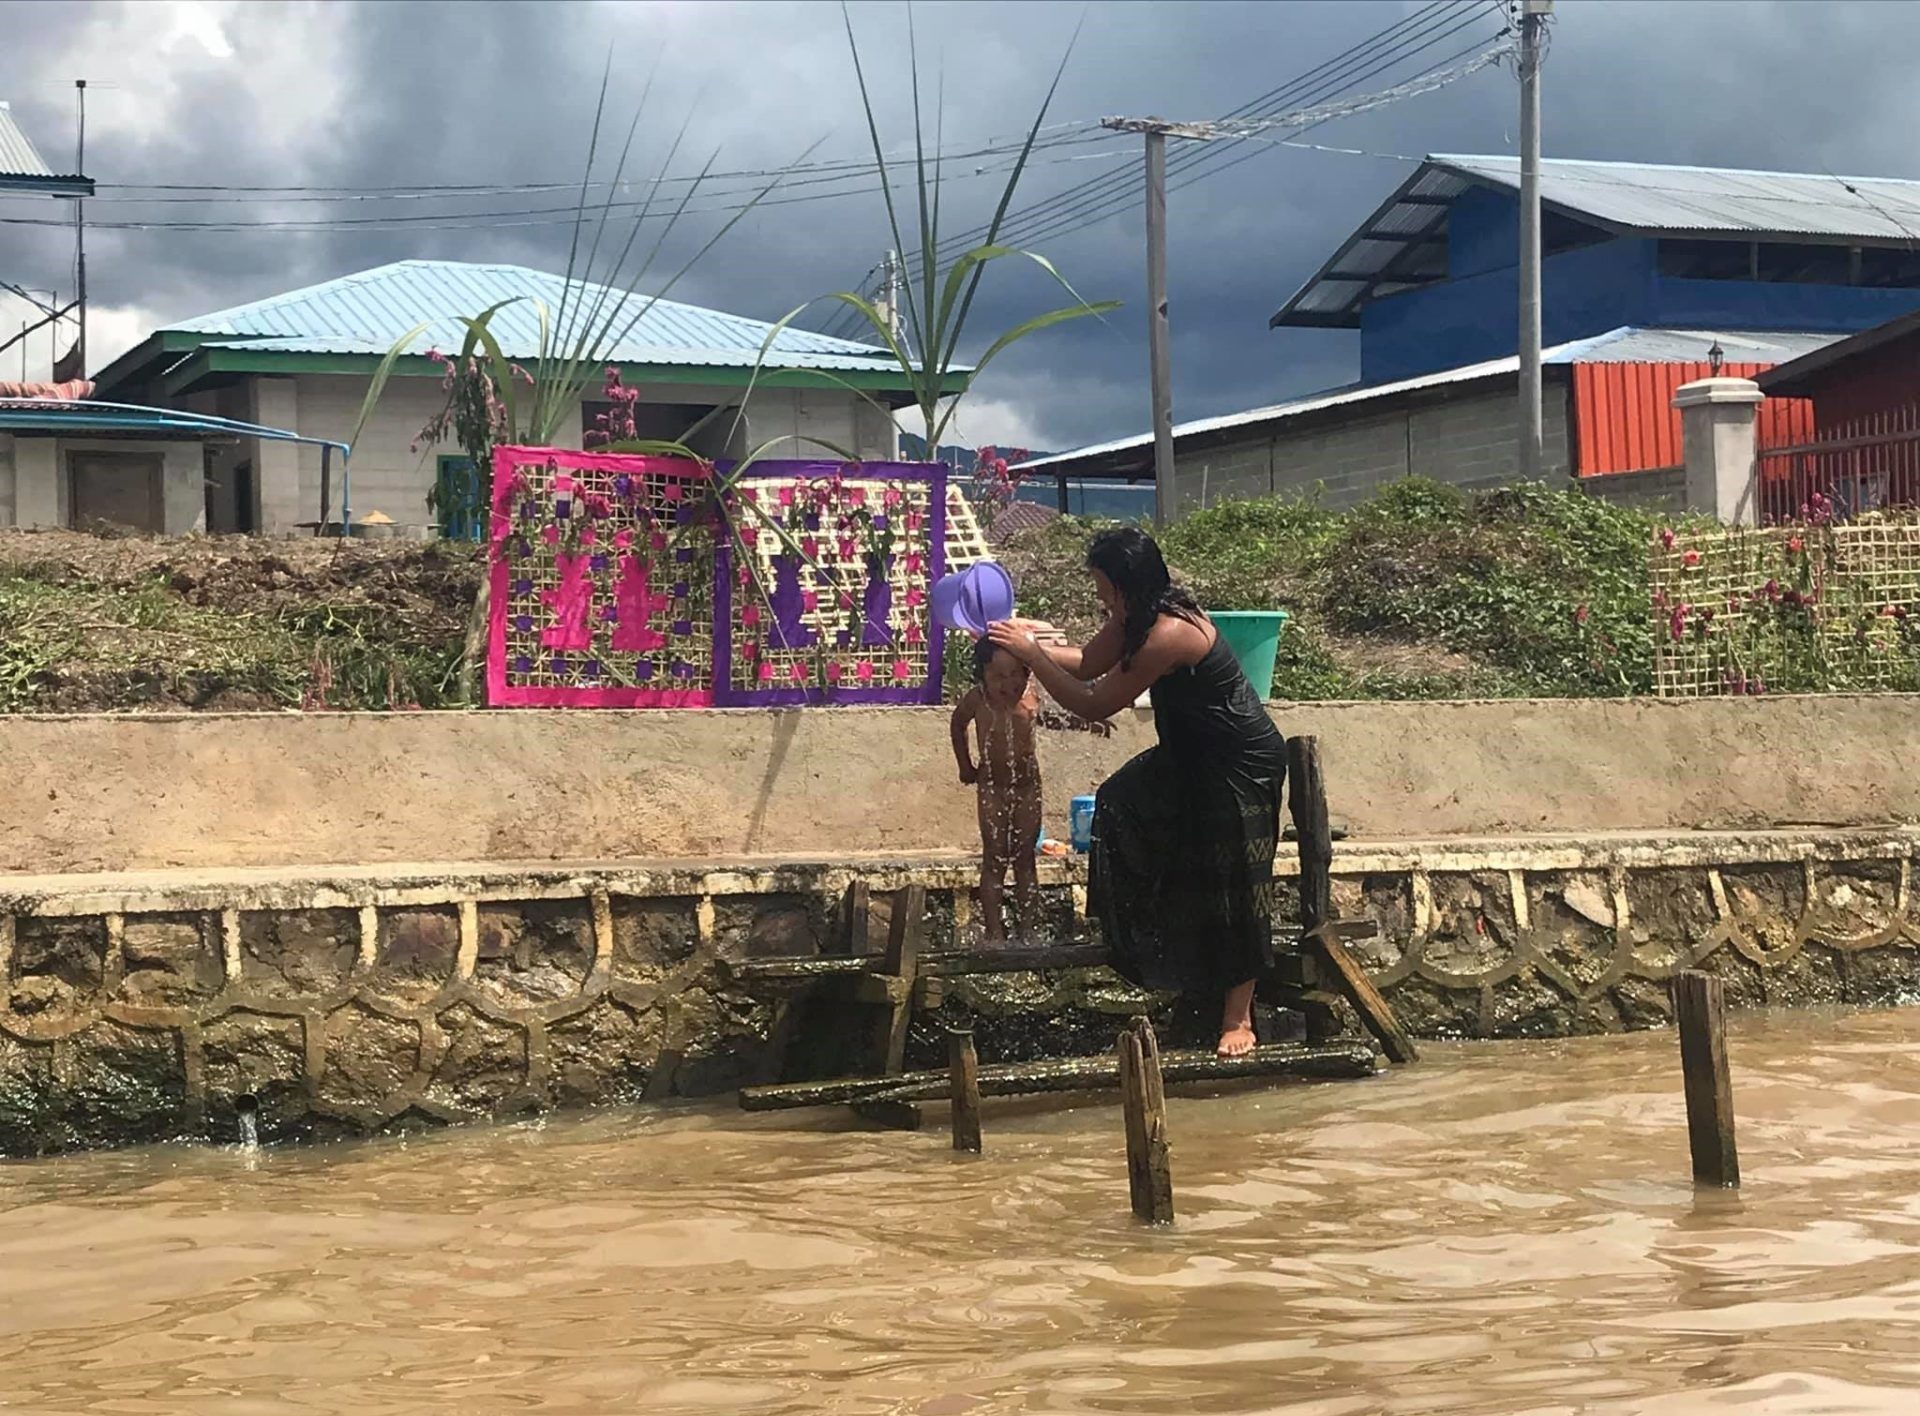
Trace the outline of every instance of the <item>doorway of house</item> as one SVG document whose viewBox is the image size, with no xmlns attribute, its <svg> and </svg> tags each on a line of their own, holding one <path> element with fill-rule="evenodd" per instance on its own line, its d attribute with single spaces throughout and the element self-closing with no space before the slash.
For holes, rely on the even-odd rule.
<svg viewBox="0 0 1920 1416">
<path fill-rule="evenodd" d="M 158 454 L 121 452 L 75 451 L 68 453 L 69 501 L 68 525 L 79 530 L 100 527 L 156 534 L 164 532 L 163 461 Z"/>
</svg>

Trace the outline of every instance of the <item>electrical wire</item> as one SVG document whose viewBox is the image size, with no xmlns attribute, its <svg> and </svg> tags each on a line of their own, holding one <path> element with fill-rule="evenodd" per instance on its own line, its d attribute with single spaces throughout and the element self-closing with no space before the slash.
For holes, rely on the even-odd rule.
<svg viewBox="0 0 1920 1416">
<path fill-rule="evenodd" d="M 1439 0 L 1231 111 L 1223 118 L 1264 117 L 1304 104 L 1322 102 L 1404 63 L 1470 27 L 1486 22 L 1482 6 L 1475 0 Z M 996 239 L 1010 244 L 1069 234 L 1135 205 L 1144 198 L 1144 178 L 1137 170 L 1089 179 L 1017 212 L 1002 225 Z M 1231 139 L 1173 153 L 1168 164 L 1170 179 L 1192 168 L 1223 168 L 1220 156 L 1244 140 Z M 983 224 L 941 241 L 937 259 L 949 259 L 982 240 L 990 228 Z M 909 260 L 909 275 L 916 280 L 921 278 L 917 257 Z"/>
</svg>

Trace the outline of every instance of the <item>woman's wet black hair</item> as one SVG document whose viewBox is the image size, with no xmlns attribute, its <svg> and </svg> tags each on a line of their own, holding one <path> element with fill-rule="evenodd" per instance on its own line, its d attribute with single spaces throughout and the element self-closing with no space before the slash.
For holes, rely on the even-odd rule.
<svg viewBox="0 0 1920 1416">
<path fill-rule="evenodd" d="M 1204 614 L 1190 592 L 1174 583 L 1156 541 L 1137 527 L 1125 526 L 1101 532 L 1090 543 L 1086 559 L 1087 568 L 1102 573 L 1121 595 L 1124 607 L 1121 668 L 1130 668 L 1133 656 L 1143 646 L 1154 623 L 1165 613 L 1197 624 L 1203 622 Z"/>
</svg>

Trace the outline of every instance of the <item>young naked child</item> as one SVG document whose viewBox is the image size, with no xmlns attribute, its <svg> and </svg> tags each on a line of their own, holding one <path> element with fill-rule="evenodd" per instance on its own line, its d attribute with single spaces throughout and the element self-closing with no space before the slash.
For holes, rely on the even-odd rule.
<svg viewBox="0 0 1920 1416">
<path fill-rule="evenodd" d="M 1035 856 L 1041 817 L 1041 790 L 1034 738 L 1038 699 L 1032 688 L 1028 667 L 984 638 L 975 645 L 974 685 L 957 706 L 951 719 L 951 736 L 962 784 L 978 786 L 978 816 L 984 850 L 979 895 L 986 943 L 1003 944 L 1006 938 L 1003 901 L 1005 870 L 1011 862 L 1015 885 L 1016 920 L 1023 938 L 1033 919 L 1037 895 Z M 967 730 L 973 723 L 979 742 L 979 766 L 973 762 Z"/>
</svg>

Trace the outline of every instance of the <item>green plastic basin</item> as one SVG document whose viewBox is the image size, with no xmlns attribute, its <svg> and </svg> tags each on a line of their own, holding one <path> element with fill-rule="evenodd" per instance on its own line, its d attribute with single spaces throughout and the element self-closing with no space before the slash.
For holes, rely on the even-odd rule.
<svg viewBox="0 0 1920 1416">
<path fill-rule="evenodd" d="M 1208 611 L 1209 615 L 1262 702 L 1271 697 L 1279 639 L 1290 616 L 1284 610 L 1265 611 Z"/>
</svg>

